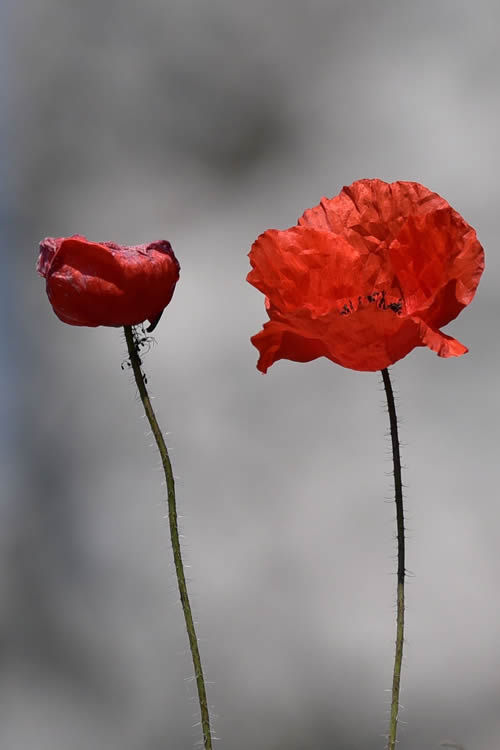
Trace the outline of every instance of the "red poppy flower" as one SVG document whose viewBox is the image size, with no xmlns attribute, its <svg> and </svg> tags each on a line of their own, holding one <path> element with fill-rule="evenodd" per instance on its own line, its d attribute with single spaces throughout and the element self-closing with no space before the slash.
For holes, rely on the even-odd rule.
<svg viewBox="0 0 500 750">
<path fill-rule="evenodd" d="M 37 270 L 46 280 L 46 288 L 49 299 L 57 316 L 65 323 L 82 326 L 114 326 L 135 325 L 149 319 L 151 324 L 148 330 L 152 330 L 171 299 L 179 276 L 180 267 L 169 242 L 163 240 L 136 246 L 122 246 L 109 242 L 100 243 L 92 242 L 79 235 L 66 238 L 47 238 L 41 242 Z"/>
<path fill-rule="evenodd" d="M 323 198 L 318 206 L 305 211 L 295 227 L 282 231 L 269 229 L 255 241 L 249 254 L 252 270 L 246 279 L 266 296 L 266 307 L 270 320 L 251 340 L 261 354 L 257 366 L 264 373 L 278 359 L 306 362 L 322 356 L 351 369 L 369 371 L 384 369 L 405 356 L 417 346 L 427 346 L 442 357 L 458 356 L 468 351 L 464 345 L 438 330 L 454 318 L 472 300 L 484 267 L 484 254 L 475 232 L 445 200 L 418 183 L 404 182 L 386 183 L 377 179 L 364 179 L 344 188 L 334 199 Z"/>
</svg>

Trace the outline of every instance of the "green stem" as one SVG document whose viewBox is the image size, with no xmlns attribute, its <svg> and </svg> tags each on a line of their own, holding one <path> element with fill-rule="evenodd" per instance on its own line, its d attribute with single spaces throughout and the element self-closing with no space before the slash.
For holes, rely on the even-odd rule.
<svg viewBox="0 0 500 750">
<path fill-rule="evenodd" d="M 169 525 L 176 573 L 179 591 L 192 658 L 197 685 L 204 745 L 204 750 L 212 750 L 212 739 L 205 683 L 196 633 L 188 594 L 180 545 L 177 516 L 174 478 L 171 464 L 166 444 L 154 413 L 146 387 L 146 379 L 141 367 L 142 363 L 139 355 L 137 335 L 131 326 L 124 326 L 125 335 L 130 361 L 141 400 L 155 439 L 161 458 L 166 479 Z"/>
<path fill-rule="evenodd" d="M 381 370 L 386 394 L 390 423 L 393 459 L 397 527 L 398 559 L 397 582 L 397 622 L 395 655 L 393 675 L 391 709 L 388 743 L 388 750 L 394 750 L 396 743 L 397 728 L 399 709 L 400 683 L 403 653 L 404 631 L 404 594 L 405 572 L 405 553 L 404 516 L 402 486 L 400 451 L 397 420 L 394 397 L 388 369 Z"/>
</svg>

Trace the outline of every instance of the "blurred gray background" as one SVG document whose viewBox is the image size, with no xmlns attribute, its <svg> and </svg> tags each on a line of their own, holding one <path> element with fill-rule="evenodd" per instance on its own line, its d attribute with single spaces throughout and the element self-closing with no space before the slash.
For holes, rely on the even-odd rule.
<svg viewBox="0 0 500 750">
<path fill-rule="evenodd" d="M 447 738 L 471 750 L 494 750 L 500 746 L 500 564 L 498 484 L 499 370 L 498 301 L 499 50 L 500 5 L 492 1 L 243 0 L 4 0 L 0 11 L 1 121 L 0 227 L 3 247 L 0 303 L 2 311 L 0 569 L 0 747 L 4 750 L 181 750 L 194 747 L 200 736 L 192 670 L 174 578 L 160 465 L 128 372 L 121 372 L 126 347 L 120 329 L 77 329 L 58 322 L 34 270 L 38 241 L 46 235 L 84 234 L 91 238 L 132 244 L 164 237 L 171 241 L 182 266 L 181 280 L 144 362 L 177 477 L 185 555 L 220 750 L 372 750 L 385 747 L 395 631 L 395 540 L 388 424 L 379 374 L 350 372 L 322 359 L 306 365 L 281 361 L 262 377 L 249 338 L 266 319 L 262 295 L 245 283 L 250 244 L 262 230 L 290 226 L 304 210 L 360 177 L 417 180 L 441 194 L 476 228 L 487 253 L 487 268 L 476 299 L 447 330 L 471 348 L 462 359 L 440 360 L 428 350 L 417 349 L 393 368 L 404 447 L 409 569 L 400 748 L 430 750 Z"/>
</svg>

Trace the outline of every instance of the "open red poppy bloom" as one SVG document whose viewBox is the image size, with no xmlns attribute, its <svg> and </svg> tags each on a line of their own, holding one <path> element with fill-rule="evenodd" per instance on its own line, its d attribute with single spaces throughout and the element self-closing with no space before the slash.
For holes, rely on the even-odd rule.
<svg viewBox="0 0 500 750">
<path fill-rule="evenodd" d="M 153 329 L 172 297 L 179 275 L 180 267 L 169 242 L 163 240 L 136 246 L 122 246 L 109 242 L 100 243 L 92 242 L 79 235 L 66 238 L 47 238 L 41 242 L 37 270 L 46 280 L 47 295 L 57 316 L 65 323 L 82 326 L 113 326 L 136 325 L 148 319 L 151 324 L 149 330 Z"/>
<path fill-rule="evenodd" d="M 278 359 L 306 362 L 322 356 L 351 369 L 369 371 L 384 369 L 405 356 L 417 346 L 427 346 L 442 357 L 458 356 L 468 351 L 464 345 L 438 330 L 456 317 L 473 298 L 484 268 L 484 253 L 473 228 L 437 194 L 414 182 L 386 183 L 377 179 L 362 179 L 345 188 L 333 199 L 323 198 L 318 206 L 305 211 L 297 225 L 284 231 L 267 230 L 255 241 L 249 254 L 252 269 L 246 279 L 266 296 L 266 307 L 270 320 L 251 340 L 261 354 L 257 366 L 264 373 Z"/>
</svg>

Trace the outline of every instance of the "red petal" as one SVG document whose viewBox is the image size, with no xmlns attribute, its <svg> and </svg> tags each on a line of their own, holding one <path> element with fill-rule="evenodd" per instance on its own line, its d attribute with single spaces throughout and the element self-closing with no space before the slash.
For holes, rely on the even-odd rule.
<svg viewBox="0 0 500 750">
<path fill-rule="evenodd" d="M 61 238 L 47 237 L 40 243 L 39 250 L 39 254 L 36 269 L 43 277 L 47 277 L 50 267 L 62 243 L 67 238 Z M 86 241 L 86 238 L 80 235 L 75 235 L 71 238 Z"/>
<path fill-rule="evenodd" d="M 60 319 L 69 324 L 89 326 L 105 325 L 110 326 L 134 325 L 148 319 L 156 319 L 171 299 L 179 274 L 179 265 L 168 243 L 160 242 L 133 247 L 123 247 L 110 243 L 93 243 L 79 236 L 69 238 L 61 238 L 57 251 L 52 257 L 47 271 L 46 257 L 43 264 L 47 279 L 47 292 L 54 310 Z"/>
<path fill-rule="evenodd" d="M 439 196 L 418 183 L 400 182 L 389 184 L 379 180 L 361 180 L 346 188 L 334 199 L 323 198 L 319 205 L 305 212 L 295 227 L 284 231 L 270 230 L 259 237 L 250 251 L 251 270 L 247 280 L 267 295 L 266 306 L 271 321 L 252 340 L 260 351 L 259 368 L 264 371 L 275 361 L 282 358 L 305 361 L 321 356 L 355 370 L 376 370 L 385 368 L 408 354 L 414 347 L 426 345 L 442 357 L 459 356 L 467 351 L 463 345 L 438 330 L 454 318 L 473 297 L 484 267 L 483 251 L 472 228 Z"/>
<path fill-rule="evenodd" d="M 295 331 L 285 324 L 273 321 L 264 324 L 263 330 L 252 337 L 251 341 L 260 352 L 260 356 L 257 367 L 261 372 L 266 373 L 268 368 L 279 359 L 287 359 L 298 362 L 308 362 L 322 356 L 327 356 L 326 351 L 321 341 L 306 338 L 301 332 Z"/>
<path fill-rule="evenodd" d="M 304 362 L 323 356 L 342 366 L 361 371 L 377 371 L 392 365 L 418 346 L 427 346 L 442 357 L 460 356 L 468 351 L 461 343 L 437 330 L 432 329 L 419 319 L 408 317 L 400 317 L 388 310 L 374 312 L 370 309 L 364 309 L 346 316 L 333 315 L 327 320 L 316 320 L 300 318 L 273 319 L 264 325 L 263 330 L 250 339 L 260 352 L 257 368 L 264 373 L 275 362 L 281 359 Z"/>
<path fill-rule="evenodd" d="M 284 231 L 270 230 L 261 235 L 253 245 L 249 255 L 253 270 L 247 275 L 247 280 L 267 296 L 271 307 L 283 311 L 307 309 L 315 316 L 320 316 L 333 309 L 338 310 L 338 301 L 348 298 L 356 299 L 379 289 L 392 289 L 393 276 L 386 250 L 381 250 L 379 243 L 355 247 L 343 237 L 326 231 L 320 231 L 307 227 L 294 227 Z"/>
<path fill-rule="evenodd" d="M 390 246 L 391 261 L 405 301 L 405 309 L 408 314 L 416 314 L 432 326 L 439 327 L 445 325 L 456 317 L 459 313 L 473 298 L 484 268 L 484 254 L 475 232 L 450 206 L 428 214 L 409 218 L 402 227 L 397 238 Z"/>
<path fill-rule="evenodd" d="M 433 329 L 420 320 L 419 322 L 419 332 L 421 344 L 427 346 L 439 356 L 445 358 L 460 356 L 468 352 L 467 348 L 457 340 L 445 334 L 438 330 Z"/>
<path fill-rule="evenodd" d="M 314 227 L 345 235 L 353 231 L 363 236 L 370 235 L 390 242 L 395 238 L 404 219 L 410 215 L 419 215 L 448 205 L 444 199 L 418 183 L 401 181 L 392 183 L 387 183 L 378 179 L 363 179 L 343 188 L 339 195 L 331 199 L 322 198 L 319 205 L 305 211 L 298 221 L 299 225 Z"/>
</svg>

